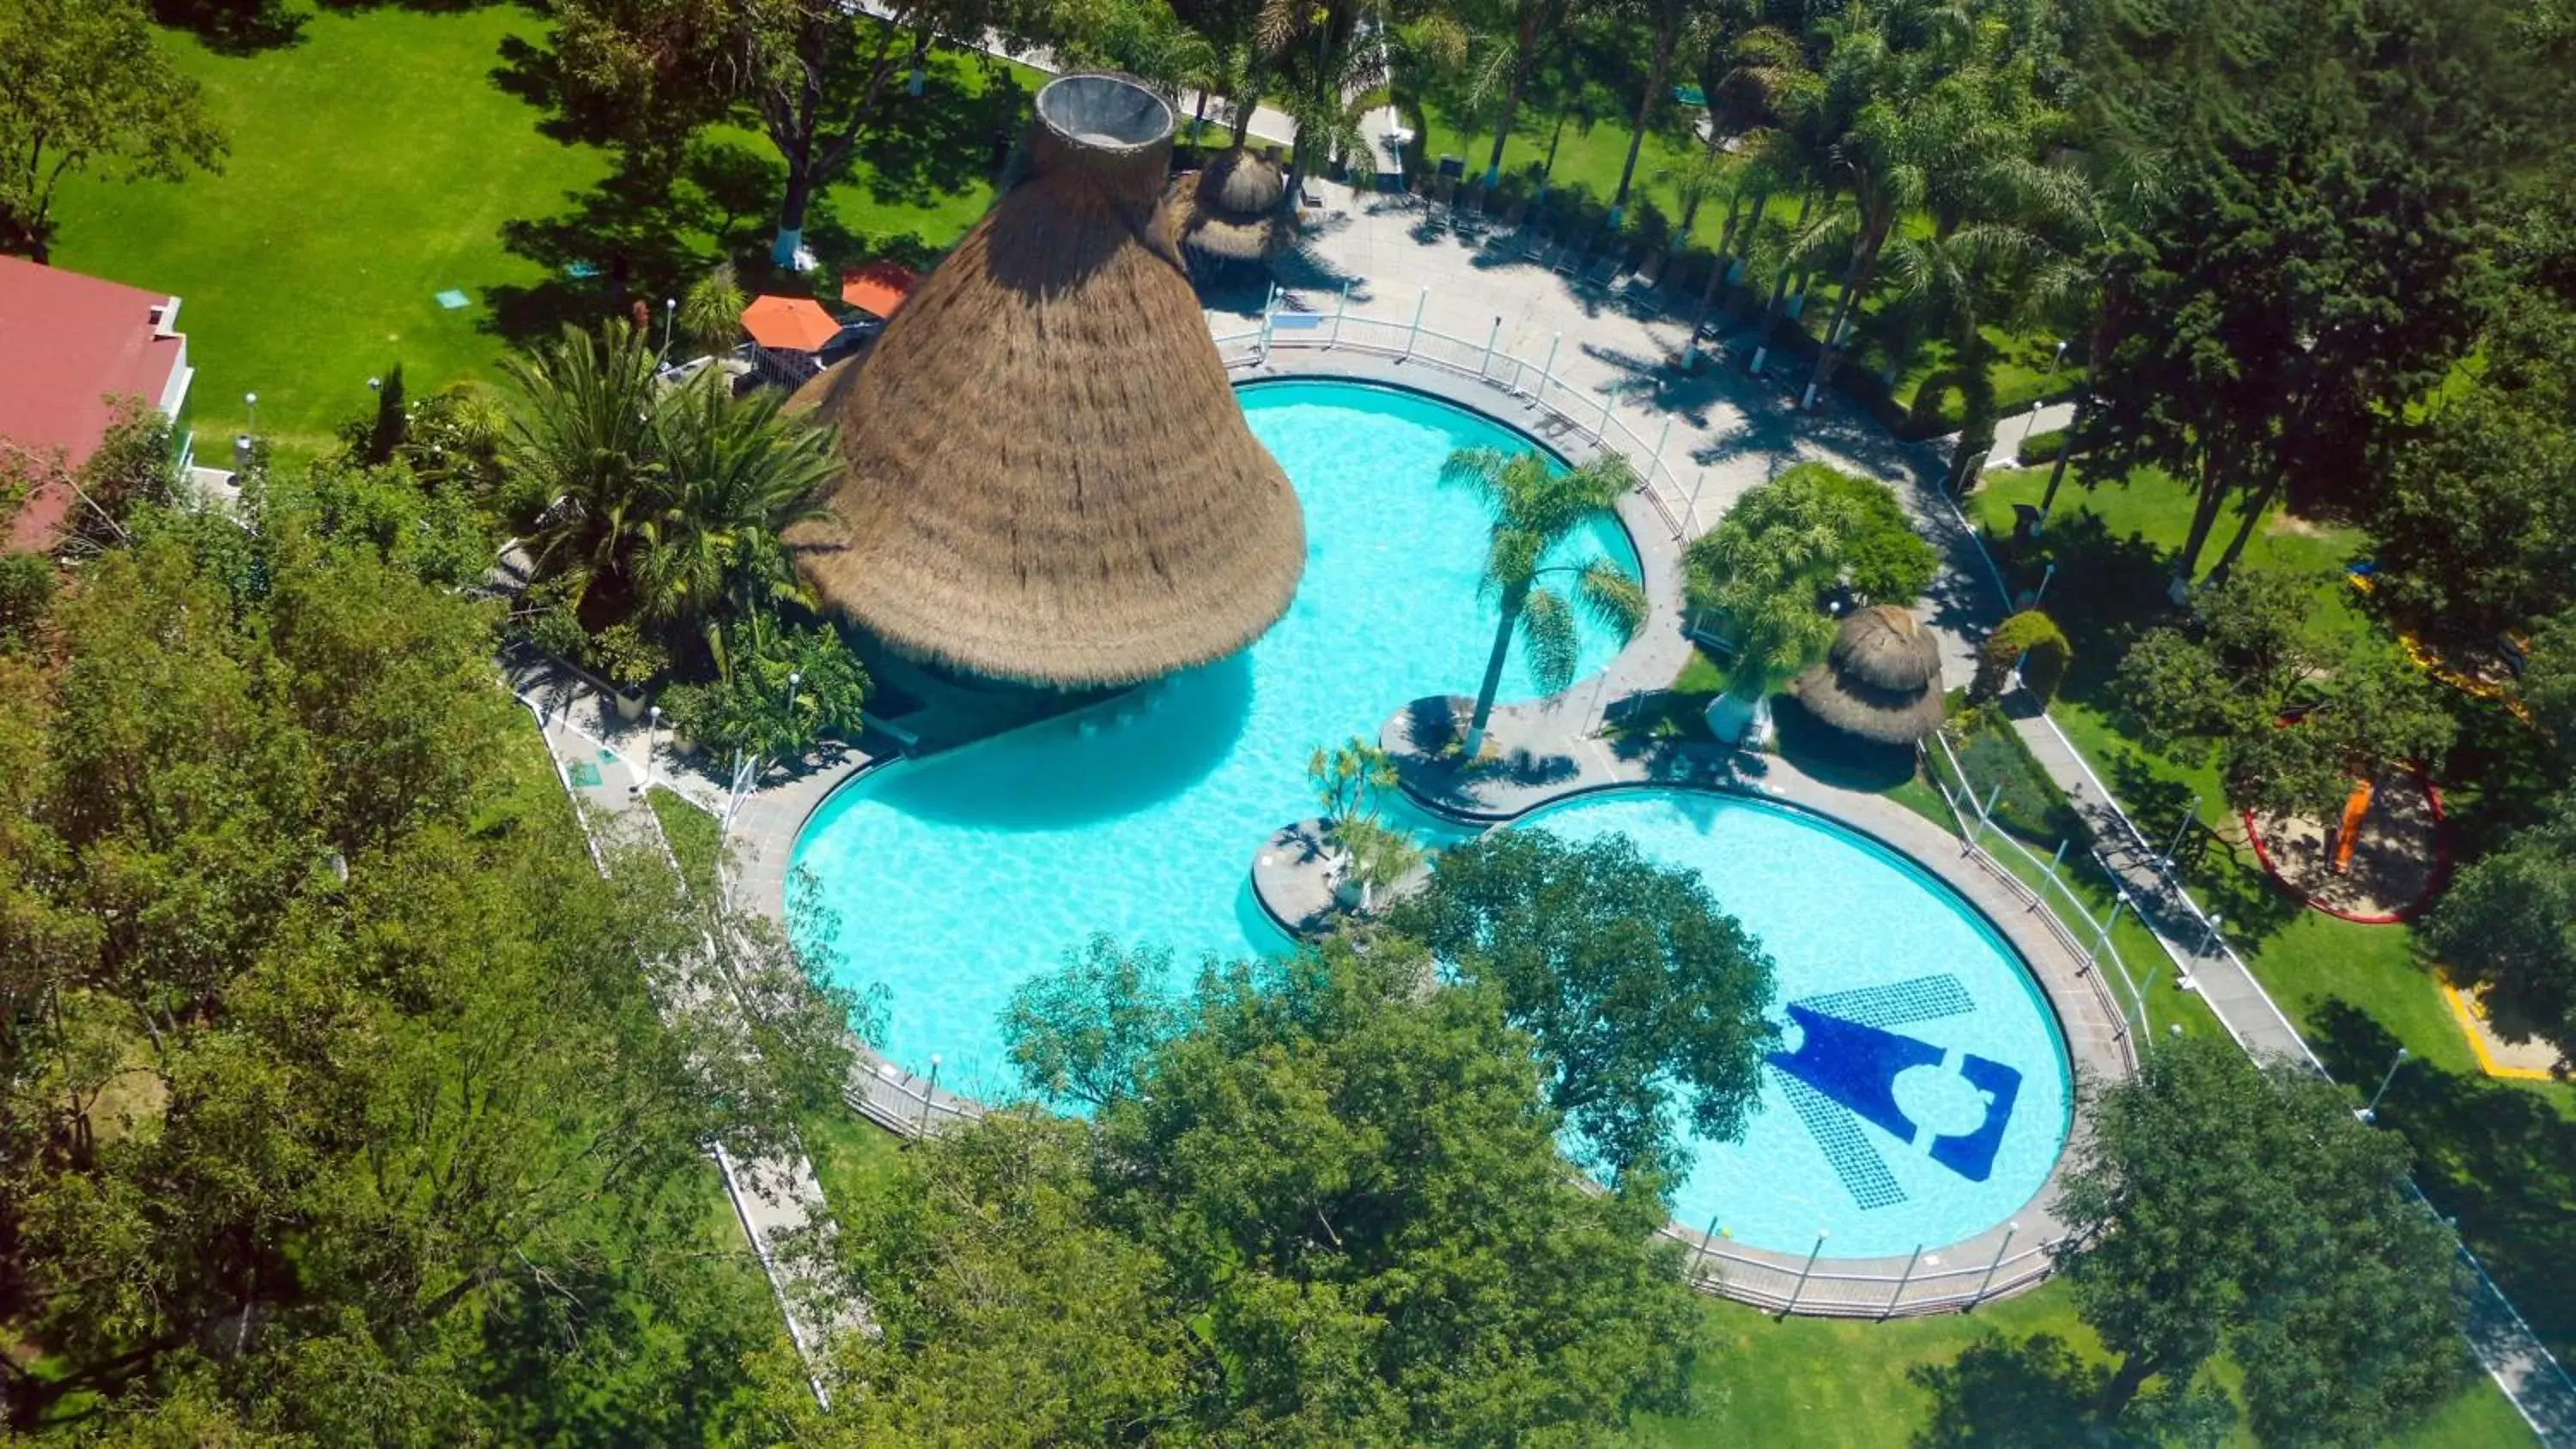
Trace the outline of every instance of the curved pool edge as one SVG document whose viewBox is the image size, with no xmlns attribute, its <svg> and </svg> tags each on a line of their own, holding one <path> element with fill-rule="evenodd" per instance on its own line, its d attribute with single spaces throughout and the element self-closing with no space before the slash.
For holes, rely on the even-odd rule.
<svg viewBox="0 0 2576 1449">
<path fill-rule="evenodd" d="M 1857 833 L 1949 889 L 2013 948 L 2053 1017 L 2075 1087 L 2068 1143 L 2017 1222 L 1906 1260 L 1902 1258 L 1808 1258 L 1716 1240 L 1677 1222 L 1661 1230 L 1684 1250 L 1693 1287 L 1762 1308 L 1832 1316 L 1886 1317 L 1952 1311 L 2030 1288 L 2050 1274 L 2048 1246 L 2065 1233 L 2050 1210 L 2069 1158 L 2086 1135 L 2088 1082 L 2123 1079 L 2133 1068 L 2125 1022 L 2081 952 L 2034 897 L 1956 837 L 1892 801 L 1826 786 L 1774 757 L 1768 789 L 1728 792 L 1796 809 Z M 1632 492 L 1617 511 L 1647 585 L 1650 609 L 1645 625 L 1607 665 L 1558 694 L 1497 709 L 1562 725 L 1566 716 L 1596 715 L 1606 693 L 1662 689 L 1678 671 L 1691 646 L 1682 632 L 1680 545 L 1646 500 Z M 851 746 L 746 799 L 727 838 L 733 861 L 728 897 L 787 931 L 787 887 L 798 839 L 813 816 L 835 793 L 901 757 L 871 757 Z M 1408 371 L 1386 359 L 1303 355 L 1285 365 L 1233 370 L 1238 387 L 1302 380 L 1362 383 L 1422 395 L 1505 427 L 1568 463 L 1586 462 L 1600 450 L 1580 433 L 1556 437 L 1522 419 L 1541 415 L 1525 404 L 1498 411 L 1496 390 L 1425 367 Z M 854 1108 L 899 1134 L 912 1135 L 982 1113 L 982 1104 L 914 1077 L 862 1044 L 846 1095 Z M 1407 790 L 1426 810 L 1467 824 L 1499 825 L 1560 801 L 1606 790 L 1683 783 L 1643 777 L 1581 781 L 1492 815 L 1463 813 Z"/>
</svg>

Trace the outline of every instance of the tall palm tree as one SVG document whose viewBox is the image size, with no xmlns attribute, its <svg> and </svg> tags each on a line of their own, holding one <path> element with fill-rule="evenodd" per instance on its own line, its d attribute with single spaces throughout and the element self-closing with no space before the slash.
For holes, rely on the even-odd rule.
<svg viewBox="0 0 2576 1449">
<path fill-rule="evenodd" d="M 1633 0 L 1650 32 L 1650 58 L 1634 118 L 1623 168 L 1606 223 L 1615 232 L 1624 217 L 1645 136 L 1657 108 L 1664 103 L 1675 55 L 1682 39 L 1707 0 Z"/>
<path fill-rule="evenodd" d="M 1807 463 L 1747 492 L 1718 527 L 1692 543 L 1684 556 L 1690 602 L 1717 615 L 1733 646 L 1727 686 L 1711 722 L 1721 737 L 1739 739 L 1763 727 L 1768 695 L 1775 686 L 1824 656 L 1833 640 L 1837 622 L 1819 608 L 1820 593 L 1838 581 L 1848 540 L 1860 525 L 1853 505 L 1803 470 L 1822 466 Z"/>
<path fill-rule="evenodd" d="M 720 624 L 768 613 L 781 598 L 808 603 L 780 534 L 795 523 L 829 517 L 818 496 L 837 468 L 829 433 L 782 415 L 783 393 L 768 389 L 740 401 L 729 397 L 718 375 L 710 371 L 668 395 L 653 422 L 659 474 L 654 506 L 638 521 L 631 571 L 642 616 L 678 631 L 696 630 L 723 671 L 728 668 Z"/>
<path fill-rule="evenodd" d="M 1621 455 L 1606 452 L 1581 468 L 1558 471 L 1539 453 L 1484 448 L 1455 450 L 1442 465 L 1442 482 L 1479 490 L 1494 510 L 1483 585 L 1500 600 L 1500 618 L 1465 743 L 1465 757 L 1472 761 L 1480 752 L 1512 641 L 1517 633 L 1530 652 L 1533 672 L 1543 690 L 1554 694 L 1571 684 L 1579 659 L 1576 606 L 1626 640 L 1643 621 L 1647 603 L 1640 583 L 1604 558 L 1582 567 L 1546 564 L 1548 553 L 1583 523 L 1611 512 L 1621 496 L 1638 485 L 1637 475 Z M 1574 600 L 1542 584 L 1541 579 L 1556 573 L 1576 574 Z"/>
<path fill-rule="evenodd" d="M 655 478 L 652 460 L 655 356 L 644 335 L 624 321 L 609 321 L 594 338 L 571 326 L 532 360 L 514 360 L 505 367 L 516 394 L 505 455 L 522 503 L 539 514 L 525 538 L 540 572 L 569 575 L 576 603 L 598 580 L 618 575 L 654 500 Z"/>
</svg>

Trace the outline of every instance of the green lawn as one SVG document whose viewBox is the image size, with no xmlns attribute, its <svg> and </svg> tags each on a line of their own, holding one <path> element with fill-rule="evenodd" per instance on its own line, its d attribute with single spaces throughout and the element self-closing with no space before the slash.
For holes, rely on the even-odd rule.
<svg viewBox="0 0 2576 1449">
<path fill-rule="evenodd" d="M 1607 119 L 1588 128 L 1569 120 L 1559 137 L 1549 185 L 1554 192 L 1579 191 L 1606 209 L 1616 192 L 1632 131 L 1624 119 Z M 1692 145 L 1661 134 L 1650 134 L 1641 150 L 1632 189 L 1631 220 L 1648 207 L 1656 208 L 1670 225 L 1678 226 L 1681 209 L 1670 184 L 1657 178 L 1686 159 Z M 1469 180 L 1482 178 L 1493 146 L 1490 127 L 1463 137 L 1454 123 L 1434 102 L 1416 103 L 1422 124 L 1421 150 L 1426 166 L 1436 166 L 1442 156 L 1462 157 Z M 1505 175 L 1534 175 L 1546 160 L 1554 124 L 1553 119 L 1525 110 L 1505 144 Z M 1705 243 L 1713 243 L 1725 207 L 1722 199 L 1704 207 L 1694 226 Z"/>
<path fill-rule="evenodd" d="M 2053 1334 L 2090 1360 L 2102 1358 L 2097 1340 L 2075 1316 L 2069 1291 L 2049 1285 L 1967 1315 L 1943 1315 L 1886 1322 L 1772 1317 L 1738 1305 L 1712 1302 L 1706 1310 L 1711 1342 L 1694 1376 L 1695 1410 L 1685 1417 L 1647 1421 L 1631 1436 L 1634 1443 L 1659 1449 L 1757 1444 L 1769 1449 L 1892 1449 L 1927 1433 L 1943 1399 L 1910 1377 L 1916 1369 L 1946 1366 L 1970 1345 Z M 2057 1398 L 2056 1386 L 2033 1374 L 2000 1376 L 1991 1389 L 1944 1419 L 1979 1433 L 1937 1442 L 2006 1444 L 2081 1443 L 2081 1434 L 2052 1441 L 2042 1410 Z M 2489 1449 L 2535 1441 L 2492 1381 L 2481 1374 L 2429 1420 L 2391 1443 L 2418 1449 Z M 2240 1427 L 2230 1445 L 2254 1442 Z"/>
<path fill-rule="evenodd" d="M 648 791 L 647 800 L 691 892 L 711 900 L 721 893 L 717 871 L 722 834 L 715 817 L 671 790 L 657 786 Z"/>
<path fill-rule="evenodd" d="M 750 132 L 720 130 L 700 139 L 684 186 L 658 189 L 640 210 L 594 189 L 613 169 L 607 152 L 543 135 L 546 113 L 503 87 L 505 41 L 540 39 L 544 23 L 527 9 L 491 6 L 322 8 L 307 16 L 297 43 L 244 55 L 217 54 L 183 31 L 161 37 L 183 70 L 200 82 L 231 147 L 223 172 L 172 183 L 68 179 L 58 203 L 60 265 L 178 294 L 198 376 L 191 396 L 202 456 L 220 460 L 247 419 L 244 394 L 258 393 L 257 426 L 287 456 L 324 448 L 334 425 L 371 407 L 366 381 L 400 360 L 416 393 L 492 372 L 512 343 L 550 331 L 559 318 L 605 315 L 604 282 L 566 277 L 565 260 L 631 247 L 639 288 L 727 250 L 760 254 L 777 194 L 775 152 Z M 857 169 L 822 195 L 808 231 L 827 261 L 881 245 L 927 261 L 952 243 L 989 202 L 988 148 L 1001 112 L 1024 113 L 1027 76 L 996 86 L 980 64 L 942 54 L 928 100 L 897 116 Z M 450 288 L 467 294 L 468 306 L 448 311 L 435 297 Z"/>
<path fill-rule="evenodd" d="M 846 1109 L 815 1113 L 801 1124 L 800 1133 L 828 1202 L 846 1201 L 863 1192 L 890 1171 L 905 1144 L 892 1133 Z"/>
<path fill-rule="evenodd" d="M 2141 747 L 2123 721 L 2108 685 L 2120 654 L 2139 631 L 2172 615 L 2160 597 L 2166 562 L 2187 527 L 2188 496 L 2152 473 L 2119 485 L 2062 491 L 2043 553 L 2009 548 L 2013 503 L 2035 503 L 2045 475 L 2032 472 L 1990 476 L 1969 505 L 2021 588 L 2034 583 L 2043 557 L 2060 564 L 2045 604 L 2075 644 L 2075 662 L 2052 716 L 2152 837 L 2172 839 L 2188 808 L 2200 825 L 2184 833 L 2189 883 L 2206 906 L 2224 916 L 2230 936 L 2264 985 L 2336 1076 L 2368 1091 L 2401 1045 L 2413 1055 L 2384 1102 L 2380 1119 L 2407 1136 L 2418 1154 L 2421 1182 L 2555 1353 L 2576 1357 L 2576 1286 L 2564 1269 L 2576 1256 L 2576 1089 L 2562 1083 L 2497 1080 L 2483 1077 L 2450 1015 L 2412 928 L 2351 924 L 2302 907 L 2264 876 L 2227 813 L 2213 762 L 2177 759 Z M 2274 517 L 2248 548 L 2250 566 L 2317 571 L 2321 629 L 2332 638 L 2355 638 L 2374 627 L 2338 570 L 2360 543 L 2356 533 Z M 2465 740 L 2514 728 L 2464 704 Z M 2489 741 L 2453 753 L 2475 766 L 2504 753 Z M 2477 780 L 2446 781 L 2455 801 L 2475 805 Z"/>
</svg>

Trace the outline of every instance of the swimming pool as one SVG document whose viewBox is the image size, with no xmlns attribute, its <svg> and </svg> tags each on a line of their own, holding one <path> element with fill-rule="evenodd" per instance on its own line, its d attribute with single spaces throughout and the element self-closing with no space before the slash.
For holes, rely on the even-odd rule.
<svg viewBox="0 0 2576 1449">
<path fill-rule="evenodd" d="M 1439 464 L 1454 447 L 1532 447 L 1502 425 L 1415 394 L 1348 383 L 1277 382 L 1241 389 L 1247 419 L 1295 484 L 1306 512 L 1309 565 L 1290 613 L 1247 652 L 1088 710 L 933 757 L 874 770 L 828 798 L 802 830 L 793 855 L 840 917 L 839 946 L 850 985 L 885 988 L 887 1056 L 918 1073 L 938 1055 L 942 1085 L 989 1099 L 1019 1094 L 1000 1042 L 1000 1016 L 1012 990 L 1097 933 L 1172 948 L 1181 974 L 1205 954 L 1233 957 L 1287 946 L 1249 893 L 1249 863 L 1271 831 L 1316 810 L 1303 770 L 1312 749 L 1375 733 L 1392 712 L 1424 694 L 1474 690 L 1496 620 L 1476 586 L 1488 538 L 1485 505 L 1472 493 L 1437 486 Z M 1847 1032 L 1832 1041 L 1892 1062 L 1891 1096 L 1862 1105 L 1974 1140 L 1955 1075 L 1916 1058 L 1956 1050 L 2016 1075 L 1989 1161 L 1980 1142 L 1919 1150 L 1841 1099 L 1855 1093 L 1834 1071 L 1767 1069 L 1764 1105 L 1742 1144 L 1705 1145 L 1676 1196 L 1676 1217 L 1750 1245 L 1803 1254 L 1829 1226 L 1828 1257 L 1881 1256 L 1963 1240 L 2008 1217 L 2038 1190 L 2065 1137 L 2070 1092 L 2053 1020 L 2007 946 L 1946 890 L 1857 836 L 1773 807 L 1681 792 L 1621 792 L 1561 803 L 1527 819 L 1572 836 L 1623 828 L 1652 857 L 1699 870 L 1779 962 L 1780 1001 L 1917 1043 L 1910 1048 Z M 1637 558 L 1624 532 L 1607 522 L 1569 541 L 1557 563 L 1608 557 L 1634 572 Z M 1615 653 L 1615 640 L 1587 627 L 1580 669 L 1595 672 Z M 1502 689 L 1506 700 L 1536 693 L 1516 650 Z"/>
<path fill-rule="evenodd" d="M 1456 447 L 1532 448 L 1530 440 L 1492 421 L 1413 393 L 1352 383 L 1271 382 L 1239 390 L 1249 423 L 1294 483 L 1304 508 L 1309 552 L 1305 576 L 1288 614 L 1248 651 L 1087 710 L 943 754 L 874 771 L 828 798 L 800 833 L 793 864 L 814 874 L 840 920 L 839 944 L 851 985 L 886 988 L 886 1055 L 917 1072 L 939 1054 L 942 1084 L 975 1096 L 1016 1095 L 997 1029 L 1011 990 L 1096 933 L 1171 947 L 1184 974 L 1204 952 L 1232 958 L 1285 945 L 1248 892 L 1249 864 L 1269 833 L 1318 809 L 1304 774 L 1312 750 L 1376 734 L 1395 711 L 1421 695 L 1476 690 L 1497 620 L 1477 586 L 1489 539 L 1487 505 L 1472 491 L 1438 485 L 1439 465 Z M 1607 519 L 1565 542 L 1553 563 L 1609 558 L 1635 573 L 1637 556 L 1623 530 Z M 1616 653 L 1616 638 L 1586 624 L 1579 670 L 1594 673 Z M 1516 649 L 1501 696 L 1527 699 L 1537 692 Z"/>
<path fill-rule="evenodd" d="M 1698 871 L 1721 906 L 1757 936 L 1777 967 L 1774 1019 L 1785 1028 L 1765 1074 L 1761 1106 L 1740 1143 L 1696 1143 L 1691 1171 L 1672 1196 L 1677 1220 L 1749 1245 L 1803 1255 L 1827 1229 L 1824 1257 L 1900 1256 L 1965 1240 L 2007 1219 L 2040 1191 L 2067 1138 L 2073 1108 L 2067 1053 L 2053 1013 L 2012 949 L 1976 911 L 1912 863 L 1866 838 L 1791 808 L 1707 792 L 1638 788 L 1581 796 L 1541 808 L 1513 823 L 1579 840 L 1624 831 L 1650 859 Z"/>
</svg>

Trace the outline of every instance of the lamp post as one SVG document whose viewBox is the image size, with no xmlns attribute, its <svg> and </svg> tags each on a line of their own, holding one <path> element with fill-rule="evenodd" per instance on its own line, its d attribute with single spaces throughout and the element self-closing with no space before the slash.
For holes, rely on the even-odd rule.
<svg viewBox="0 0 2576 1449">
<path fill-rule="evenodd" d="M 2053 579 L 2057 566 L 2052 560 L 2045 566 L 2042 579 L 2033 594 L 2030 605 L 2031 608 L 2037 608 L 2044 597 L 2046 590 Z"/>
<path fill-rule="evenodd" d="M 259 398 L 255 392 L 245 393 L 246 421 L 245 436 L 256 436 L 256 405 Z"/>
<path fill-rule="evenodd" d="M 2043 401 L 2036 401 L 2026 417 L 2024 434 L 2015 447 L 2017 455 L 2022 444 L 2026 443 L 2034 428 L 2037 415 L 2044 405 L 2044 398 L 2047 384 L 2053 381 L 2062 364 L 2063 358 L 2070 345 L 2070 340 L 2061 339 L 2056 344 L 2049 373 L 2043 383 Z"/>
<path fill-rule="evenodd" d="M 649 790 L 653 772 L 656 740 L 662 708 L 657 703 L 648 709 L 648 730 L 644 756 L 646 784 Z"/>
<path fill-rule="evenodd" d="M 665 298 L 665 336 L 661 351 L 663 359 L 667 362 L 673 339 L 677 298 Z"/>
<path fill-rule="evenodd" d="M 2365 1123 L 2375 1123 L 2375 1112 L 2398 1071 L 2412 1057 L 2409 1049 L 2401 1046 L 2396 1052 L 2377 1088 L 2366 1105 L 2357 1111 L 2356 1116 Z"/>
<path fill-rule="evenodd" d="M 917 1136 L 926 1138 L 933 1102 L 936 1094 L 941 1061 L 940 1056 L 934 1052 L 930 1059 L 930 1071 L 927 1086 L 924 1091 L 921 1118 Z"/>
</svg>

